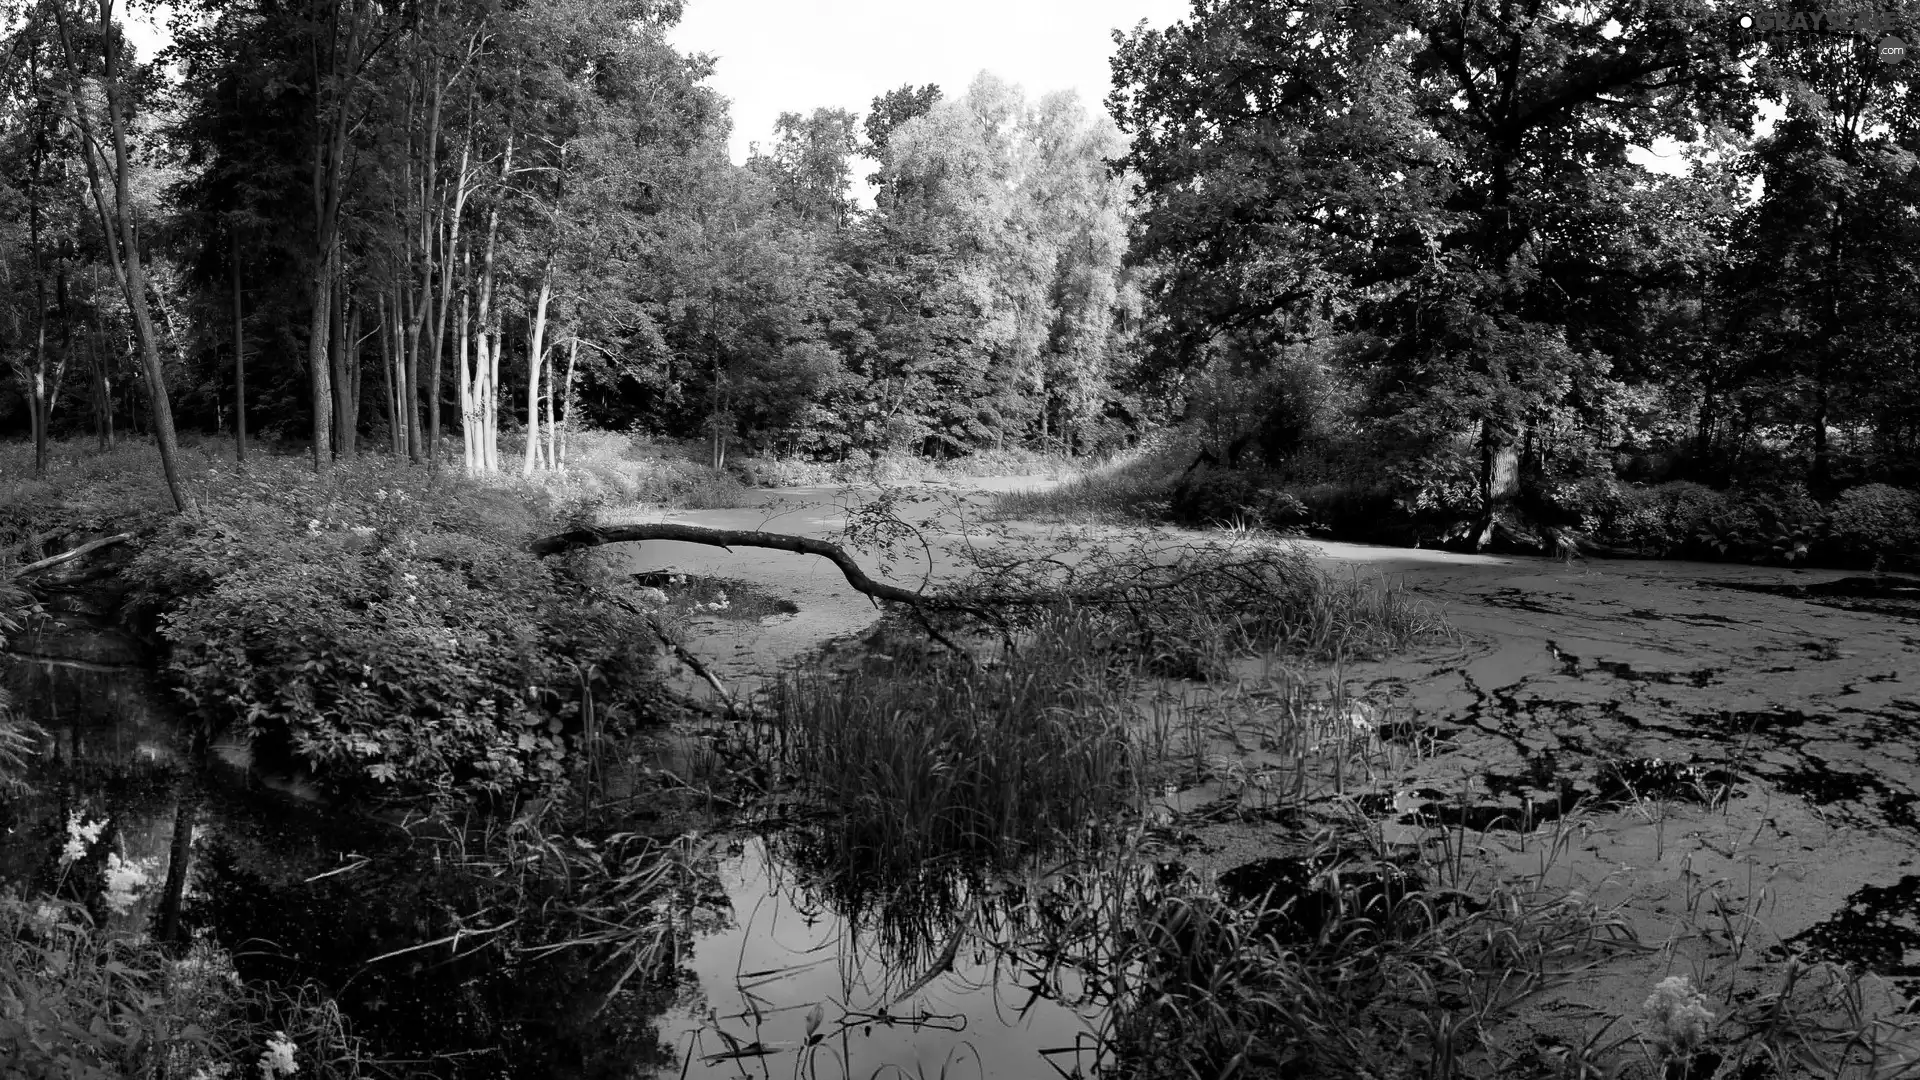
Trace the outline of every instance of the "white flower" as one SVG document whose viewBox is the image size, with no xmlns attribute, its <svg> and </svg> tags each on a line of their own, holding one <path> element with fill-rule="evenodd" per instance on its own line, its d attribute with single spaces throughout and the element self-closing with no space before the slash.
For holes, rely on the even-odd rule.
<svg viewBox="0 0 1920 1080">
<path fill-rule="evenodd" d="M 293 1042 L 288 1039 L 284 1031 L 276 1032 L 276 1037 L 267 1040 L 267 1048 L 259 1060 L 259 1065 L 266 1080 L 277 1080 L 284 1076 L 290 1076 L 298 1072 L 298 1066 L 294 1059 L 296 1048 Z"/>
<path fill-rule="evenodd" d="M 67 838 L 59 860 L 60 865 L 64 868 L 84 857 L 89 847 L 98 841 L 108 822 L 104 819 L 86 824 L 79 811 L 74 811 L 69 814 L 67 828 Z"/>
<path fill-rule="evenodd" d="M 650 607 L 656 607 L 664 606 L 668 601 L 666 594 L 658 588 L 648 587 L 643 587 L 637 591 L 642 603 Z"/>
<path fill-rule="evenodd" d="M 310 519 L 307 526 L 307 531 L 311 534 L 319 533 L 321 522 L 317 519 Z"/>
<path fill-rule="evenodd" d="M 149 883 L 148 868 L 144 860 L 125 860 L 117 851 L 108 855 L 104 901 L 113 912 L 124 915 L 130 911 L 139 893 Z"/>
<path fill-rule="evenodd" d="M 1694 988 L 1686 975 L 1677 975 L 1662 980 L 1643 1004 L 1643 1013 L 1650 1022 L 1656 1026 L 1655 1037 L 1675 1053 L 1687 1053 L 1704 1039 L 1716 1015 L 1707 1008 L 1705 995 Z"/>
<path fill-rule="evenodd" d="M 372 536 L 377 530 L 371 526 L 353 526 L 350 531 L 359 536 L 364 537 Z"/>
<path fill-rule="evenodd" d="M 416 575 L 412 573 L 406 573 L 402 575 L 404 584 L 412 585 L 416 583 L 418 579 Z"/>
</svg>

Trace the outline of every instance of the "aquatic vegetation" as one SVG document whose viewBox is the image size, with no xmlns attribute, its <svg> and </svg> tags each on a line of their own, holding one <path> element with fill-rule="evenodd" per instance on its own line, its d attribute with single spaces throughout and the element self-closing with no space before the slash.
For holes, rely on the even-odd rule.
<svg viewBox="0 0 1920 1080">
<path fill-rule="evenodd" d="M 1029 642 L 999 664 L 985 668 L 931 655 L 898 662 L 886 669 L 838 675 L 800 673 L 783 679 L 772 699 L 778 765 L 833 814 L 831 848 L 862 864 L 897 875 L 932 860 L 1012 857 L 1132 804 L 1142 777 L 1140 760 L 1127 731 L 1131 708 L 1113 659 L 1086 647 L 1086 629 L 1068 617 L 1043 617 Z"/>
</svg>

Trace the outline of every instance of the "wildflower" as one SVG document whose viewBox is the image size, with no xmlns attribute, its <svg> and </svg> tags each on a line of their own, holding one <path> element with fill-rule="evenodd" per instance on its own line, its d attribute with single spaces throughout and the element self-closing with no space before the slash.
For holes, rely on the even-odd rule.
<svg viewBox="0 0 1920 1080">
<path fill-rule="evenodd" d="M 118 914 L 128 914 L 138 894 L 149 882 L 147 867 L 142 860 L 126 860 L 117 852 L 109 853 L 106 877 L 107 883 L 103 899 L 109 909 Z"/>
<path fill-rule="evenodd" d="M 79 811 L 69 813 L 67 829 L 67 839 L 58 862 L 64 868 L 85 857 L 88 848 L 98 841 L 107 823 L 105 819 L 86 824 Z"/>
<path fill-rule="evenodd" d="M 294 1059 L 296 1047 L 283 1030 L 267 1041 L 267 1048 L 259 1060 L 259 1065 L 266 1080 L 277 1080 L 284 1076 L 290 1076 L 298 1072 L 298 1066 Z"/>
<path fill-rule="evenodd" d="M 1707 1007 L 1705 995 L 1694 988 L 1687 976 L 1679 975 L 1663 979 L 1643 1004 L 1642 1010 L 1647 1019 L 1656 1026 L 1655 1036 L 1674 1054 L 1686 1054 L 1703 1040 L 1715 1016 Z"/>
<path fill-rule="evenodd" d="M 321 523 L 319 519 L 310 519 L 307 526 L 307 531 L 311 534 L 317 534 L 320 530 Z"/>
<path fill-rule="evenodd" d="M 414 585 L 418 580 L 416 575 L 412 573 L 403 573 L 403 582 L 408 585 Z"/>
</svg>

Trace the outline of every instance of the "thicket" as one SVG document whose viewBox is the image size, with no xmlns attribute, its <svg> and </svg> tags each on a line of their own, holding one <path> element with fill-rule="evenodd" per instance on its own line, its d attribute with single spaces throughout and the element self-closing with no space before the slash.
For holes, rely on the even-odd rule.
<svg viewBox="0 0 1920 1080">
<path fill-rule="evenodd" d="M 165 674 L 199 719 L 246 733 L 264 764 L 298 767 L 335 792 L 417 794 L 442 788 L 491 797 L 551 787 L 580 765 L 583 745 L 602 735 L 616 736 L 663 719 L 666 700 L 654 667 L 654 639 L 643 615 L 608 598 L 613 583 L 591 559 L 538 560 L 526 552 L 526 541 L 559 519 L 544 489 L 494 487 L 371 461 L 323 480 L 284 460 L 255 462 L 243 473 L 214 466 L 193 482 L 194 508 L 167 521 L 125 571 L 136 586 L 127 615 L 151 626 L 166 646 Z"/>
</svg>

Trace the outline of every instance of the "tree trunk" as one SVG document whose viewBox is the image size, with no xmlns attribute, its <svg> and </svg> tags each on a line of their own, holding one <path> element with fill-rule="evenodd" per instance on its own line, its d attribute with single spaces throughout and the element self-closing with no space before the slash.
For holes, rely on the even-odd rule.
<svg viewBox="0 0 1920 1080">
<path fill-rule="evenodd" d="M 1480 441 L 1481 461 L 1479 480 L 1482 514 L 1473 544 L 1476 550 L 1483 551 L 1492 543 L 1495 524 L 1518 490 L 1518 456 L 1504 432 L 1491 421 L 1483 421 Z"/>
<path fill-rule="evenodd" d="M 351 431 L 354 420 L 351 407 L 352 382 L 347 366 L 349 360 L 346 321 L 346 289 L 337 276 L 332 289 L 330 308 L 329 353 L 330 375 L 334 396 L 333 444 L 339 457 L 347 458 L 353 455 Z"/>
<path fill-rule="evenodd" d="M 81 66 L 73 49 L 63 6 L 55 8 L 71 80 L 69 96 L 70 116 L 80 130 L 89 184 L 101 223 L 108 256 L 129 307 L 146 377 L 152 424 L 169 494 L 176 511 L 186 508 L 177 468 L 177 443 L 156 335 L 147 304 L 144 271 L 133 224 L 129 174 L 131 166 L 125 131 L 126 110 L 119 81 L 119 50 L 111 14 L 113 0 L 100 0 L 99 6 L 105 68 L 104 88 L 114 157 L 115 198 L 110 204 L 99 176 L 92 122 L 81 87 Z"/>
<path fill-rule="evenodd" d="M 243 464 L 246 459 L 246 417 L 244 327 L 238 236 L 236 230 L 231 237 L 233 326 L 234 340 L 234 397 L 236 461 Z"/>
<path fill-rule="evenodd" d="M 423 452 L 420 416 L 419 378 L 420 374 L 419 355 L 420 334 L 424 314 L 419 312 L 413 296 L 403 285 L 396 288 L 398 306 L 402 313 L 402 347 L 404 359 L 404 380 L 407 392 L 404 404 L 410 462 L 417 463 L 421 461 Z"/>
<path fill-rule="evenodd" d="M 535 469 L 541 442 L 540 393 L 544 363 L 544 338 L 548 308 L 551 295 L 552 263 L 550 258 L 542 273 L 529 329 L 527 434 L 522 468 L 523 476 L 531 476 Z"/>
<path fill-rule="evenodd" d="M 487 359 L 487 373 L 483 382 L 482 403 L 482 422 L 485 435 L 482 445 L 484 472 L 493 473 L 500 472 L 498 423 L 499 411 L 498 392 L 503 346 L 502 319 L 496 312 L 490 334 L 490 346 Z"/>
<path fill-rule="evenodd" d="M 562 417 L 559 426 L 559 444 L 556 459 L 556 467 L 563 467 L 567 458 L 567 443 L 571 428 L 571 412 L 573 401 L 573 391 L 575 368 L 580 340 L 575 336 L 571 343 L 562 401 Z"/>
<path fill-rule="evenodd" d="M 363 309 L 349 294 L 346 298 L 347 316 L 345 330 L 344 372 L 347 389 L 342 399 L 347 414 L 341 426 L 345 454 L 350 457 L 357 456 L 357 435 L 362 397 L 364 364 L 363 364 L 361 327 L 363 318 Z"/>
<path fill-rule="evenodd" d="M 332 392 L 328 351 L 333 273 L 333 253 L 331 247 L 312 274 L 309 282 L 310 306 L 308 358 L 313 415 L 313 466 L 316 473 L 324 475 L 330 473 L 332 462 L 331 438 L 333 421 Z"/>
<path fill-rule="evenodd" d="M 547 381 L 545 409 L 547 424 L 546 465 L 549 470 L 559 469 L 558 449 L 560 425 L 556 408 L 556 399 L 555 388 L 557 372 L 551 370 L 551 365 Z M 577 337 L 569 354 L 568 373 L 572 371 L 573 353 L 577 351 Z"/>
<path fill-rule="evenodd" d="M 473 370 L 469 363 L 469 298 L 464 288 L 459 295 L 459 312 L 455 327 L 455 368 L 458 386 L 463 448 L 463 466 L 470 475 L 478 471 L 476 453 L 477 444 L 476 435 L 477 410 L 474 405 L 473 388 Z"/>
<path fill-rule="evenodd" d="M 377 331 L 382 390 L 382 407 L 389 436 L 389 452 L 398 457 L 401 453 L 398 417 L 398 388 L 395 382 L 392 358 L 390 327 L 385 293 L 381 292 L 377 297 Z"/>
</svg>

